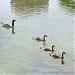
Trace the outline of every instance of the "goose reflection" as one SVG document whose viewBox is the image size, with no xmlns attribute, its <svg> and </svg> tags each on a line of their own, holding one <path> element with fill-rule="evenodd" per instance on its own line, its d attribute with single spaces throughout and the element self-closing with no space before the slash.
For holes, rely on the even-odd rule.
<svg viewBox="0 0 75 75">
<path fill-rule="evenodd" d="M 11 3 L 11 9 L 14 11 L 16 11 L 14 12 L 20 16 L 21 15 L 26 15 L 26 16 L 31 14 L 38 13 L 47 12 L 48 10 L 48 6 L 49 0 L 11 0 L 10 5 Z"/>
<path fill-rule="evenodd" d="M 43 45 L 46 45 L 45 41 L 43 41 Z"/>
<path fill-rule="evenodd" d="M 65 62 L 63 57 L 61 60 L 61 64 L 63 64 L 64 66 Z"/>
<path fill-rule="evenodd" d="M 12 34 L 15 34 L 14 27 L 12 27 Z"/>
</svg>

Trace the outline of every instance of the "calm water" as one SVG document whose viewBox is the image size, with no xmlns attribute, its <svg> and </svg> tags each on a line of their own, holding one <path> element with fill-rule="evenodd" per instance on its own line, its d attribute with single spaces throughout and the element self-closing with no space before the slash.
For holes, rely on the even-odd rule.
<svg viewBox="0 0 75 75">
<path fill-rule="evenodd" d="M 56 75 L 60 74 L 74 75 L 74 61 L 75 63 L 74 54 L 74 33 L 74 9 L 73 9 L 70 7 L 62 5 L 61 4 L 59 0 L 22 0 L 0 0 L 0 22 L 7 23 L 11 24 L 11 21 L 16 18 L 15 27 L 14 29 L 7 29 L 3 28 L 1 24 L 0 25 L 0 75 L 38 75 L 50 75 L 54 74 Z M 66 53 L 65 57 L 63 61 L 60 59 L 53 59 L 50 55 L 49 57 L 49 52 L 46 52 L 40 49 L 40 45 L 41 47 L 43 44 L 43 42 L 37 42 L 33 40 L 32 41 L 32 36 L 44 36 L 42 35 L 46 34 L 49 36 L 45 39 L 47 39 L 46 44 L 50 46 L 51 48 L 51 45 L 55 45 L 55 51 L 60 52 L 65 51 Z"/>
</svg>

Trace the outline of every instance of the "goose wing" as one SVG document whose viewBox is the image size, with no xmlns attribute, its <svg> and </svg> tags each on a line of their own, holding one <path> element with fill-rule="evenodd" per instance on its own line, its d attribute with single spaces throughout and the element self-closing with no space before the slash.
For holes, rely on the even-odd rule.
<svg viewBox="0 0 75 75">
<path fill-rule="evenodd" d="M 32 38 L 36 40 L 44 40 L 42 39 L 44 38 L 40 37 L 33 36 Z"/>
</svg>

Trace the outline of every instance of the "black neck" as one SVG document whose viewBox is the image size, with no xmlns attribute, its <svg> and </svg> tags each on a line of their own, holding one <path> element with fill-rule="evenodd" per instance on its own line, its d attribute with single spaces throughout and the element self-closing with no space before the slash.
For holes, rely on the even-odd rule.
<svg viewBox="0 0 75 75">
<path fill-rule="evenodd" d="M 12 22 L 12 26 L 14 26 L 14 19 Z"/>
<path fill-rule="evenodd" d="M 53 46 L 52 47 L 52 51 L 54 51 Z"/>
<path fill-rule="evenodd" d="M 63 56 L 63 52 L 62 54 L 62 58 L 65 58 Z"/>
</svg>

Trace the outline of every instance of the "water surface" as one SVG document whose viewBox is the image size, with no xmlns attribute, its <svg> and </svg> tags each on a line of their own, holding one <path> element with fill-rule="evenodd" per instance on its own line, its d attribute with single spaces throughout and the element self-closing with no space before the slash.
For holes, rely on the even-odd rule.
<svg viewBox="0 0 75 75">
<path fill-rule="evenodd" d="M 74 47 L 73 49 L 74 43 L 74 9 L 73 9 L 70 7 L 62 5 L 61 4 L 58 0 L 21 0 L 0 0 L 0 22 L 7 23 L 11 24 L 11 21 L 16 18 L 15 27 L 14 29 L 7 29 L 3 28 L 1 24 L 0 25 L 0 74 L 3 75 L 23 75 L 21 74 L 27 75 L 31 75 L 36 74 L 40 75 L 61 74 L 74 75 L 74 61 L 75 63 L 74 54 Z M 65 51 L 66 53 L 65 57 L 63 61 L 60 59 L 53 59 L 50 55 L 49 57 L 49 52 L 46 52 L 40 49 L 40 45 L 41 47 L 43 44 L 43 42 L 39 42 L 32 40 L 32 36 L 43 36 L 44 34 L 48 35 L 47 40 L 45 43 L 51 47 L 51 45 L 55 45 L 57 47 L 53 48 L 56 50 L 54 51 L 60 52 Z"/>
</svg>

